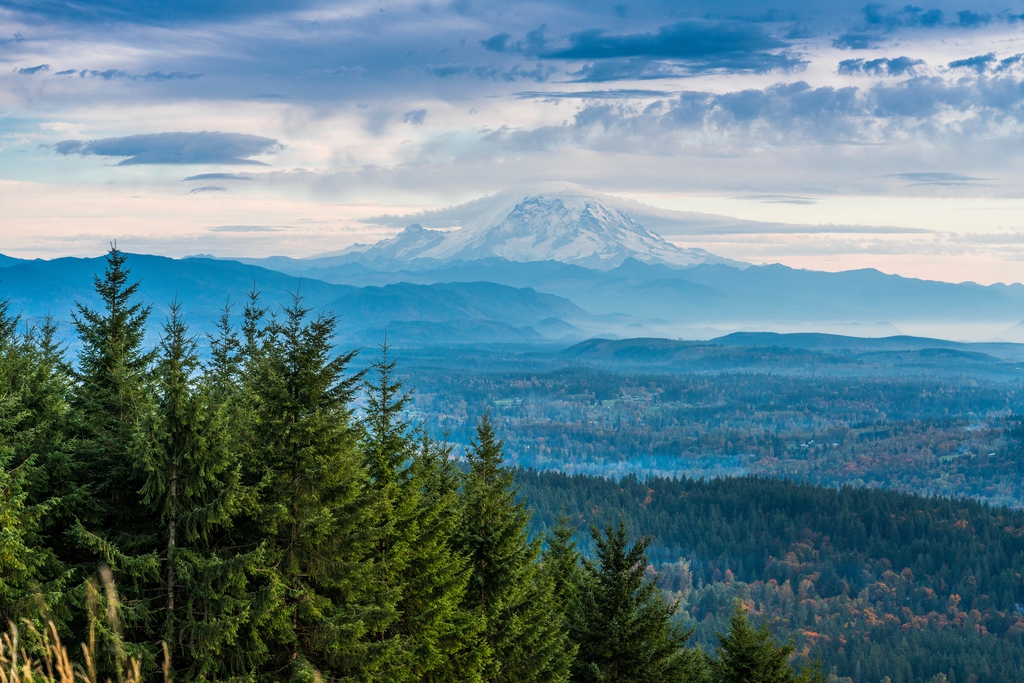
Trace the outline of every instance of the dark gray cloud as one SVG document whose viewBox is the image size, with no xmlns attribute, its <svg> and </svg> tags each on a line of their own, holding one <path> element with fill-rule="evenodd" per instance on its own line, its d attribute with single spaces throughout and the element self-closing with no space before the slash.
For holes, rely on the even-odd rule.
<svg viewBox="0 0 1024 683">
<path fill-rule="evenodd" d="M 197 187 L 189 191 L 189 194 L 218 193 L 226 193 L 230 191 L 228 189 L 220 186 L 200 186 L 202 187 Z"/>
<path fill-rule="evenodd" d="M 972 185 L 992 179 L 983 178 L 947 172 L 910 172 L 906 173 L 891 174 L 885 177 L 896 178 L 907 182 L 913 185 L 961 186 L 968 185 Z"/>
<path fill-rule="evenodd" d="M 611 34 L 601 29 L 593 29 L 573 34 L 567 47 L 546 50 L 539 55 L 547 59 L 578 60 L 595 60 L 596 64 L 587 67 L 581 72 L 582 80 L 592 81 L 628 78 L 652 78 L 671 73 L 666 68 L 650 63 L 651 59 L 683 63 L 691 71 L 724 70 L 765 72 L 775 70 L 791 70 L 805 64 L 802 60 L 781 50 L 790 47 L 789 43 L 770 34 L 758 23 L 731 20 L 717 21 L 690 19 L 661 27 L 654 33 Z M 612 63 L 609 68 L 602 63 Z"/>
<path fill-rule="evenodd" d="M 41 64 L 36 66 L 31 67 L 21 68 L 18 71 L 19 74 L 24 75 L 33 75 L 42 72 L 48 71 L 50 68 L 50 64 Z"/>
<path fill-rule="evenodd" d="M 838 66 L 838 73 L 842 75 L 858 75 L 863 74 L 875 76 L 891 76 L 914 75 L 917 67 L 924 65 L 924 61 L 919 59 L 912 59 L 905 56 L 894 58 L 881 58 L 872 60 L 856 59 L 842 60 Z"/>
<path fill-rule="evenodd" d="M 87 141 L 77 140 L 67 140 L 56 143 L 53 147 L 57 153 L 63 155 L 92 155 L 110 157 L 124 157 L 117 165 L 160 164 L 266 164 L 248 157 L 279 151 L 281 147 L 277 140 L 249 134 L 201 131 L 203 132 L 174 132 L 154 134 L 145 134 Z"/>
<path fill-rule="evenodd" d="M 219 180 L 244 181 L 251 181 L 254 179 L 250 176 L 231 173 L 204 173 L 190 176 L 183 178 L 181 182 L 194 181 Z"/>
</svg>

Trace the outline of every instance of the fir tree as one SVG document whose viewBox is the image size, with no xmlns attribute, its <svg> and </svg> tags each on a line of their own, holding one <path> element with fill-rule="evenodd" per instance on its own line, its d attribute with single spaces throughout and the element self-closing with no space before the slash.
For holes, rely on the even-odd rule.
<svg viewBox="0 0 1024 683">
<path fill-rule="evenodd" d="M 142 349 L 150 308 L 135 301 L 139 283 L 130 283 L 125 254 L 112 247 L 108 254 L 104 277 L 93 279 L 103 305 L 98 311 L 79 304 L 72 320 L 82 345 L 71 399 L 77 440 L 75 465 L 71 474 L 81 488 L 74 492 L 77 518 L 70 532 L 76 544 L 71 560 L 82 578 L 92 575 L 100 563 L 110 566 L 121 594 L 120 618 L 129 652 L 151 666 L 155 654 L 140 644 L 153 641 L 151 589 L 160 578 L 157 554 L 159 525 L 156 519 L 146 514 L 141 492 L 146 480 L 142 457 L 143 424 L 152 408 L 151 367 L 155 352 Z M 109 644 L 121 641 L 121 637 L 99 621 L 101 640 Z M 85 584 L 78 591 L 80 605 L 85 599 Z M 106 658 L 108 664 L 117 657 Z"/>
<path fill-rule="evenodd" d="M 581 570 L 581 555 L 578 550 L 575 538 L 575 530 L 570 524 L 570 519 L 563 510 L 555 520 L 555 525 L 546 535 L 546 548 L 543 554 L 543 569 L 551 578 L 553 589 L 553 595 L 568 625 L 568 620 L 574 618 L 578 610 L 579 592 L 583 578 Z"/>
<path fill-rule="evenodd" d="M 475 619 L 460 605 L 470 576 L 466 560 L 450 546 L 457 518 L 449 513 L 457 502 L 456 491 L 444 487 L 445 469 L 438 451 L 426 436 L 418 444 L 415 431 L 400 416 L 410 399 L 394 376 L 395 361 L 389 360 L 386 342 L 380 358 L 371 365 L 376 381 L 367 382 L 367 403 L 365 449 L 381 534 L 374 545 L 380 586 L 377 593 L 386 608 L 393 592 L 395 618 L 378 638 L 395 642 L 394 658 L 390 666 L 390 679 L 406 681 L 478 680 L 481 650 Z"/>
<path fill-rule="evenodd" d="M 811 664 L 798 675 L 789 662 L 796 647 L 791 643 L 779 644 L 768 625 L 763 623 L 757 630 L 750 625 L 745 608 L 737 602 L 731 615 L 727 634 L 718 634 L 720 643 L 716 651 L 716 660 L 710 661 L 711 679 L 714 683 L 789 683 L 795 681 L 804 681 L 808 683 L 823 683 L 827 679 L 818 664 Z"/>
<path fill-rule="evenodd" d="M 45 542 L 44 522 L 56 503 L 44 485 L 46 456 L 56 445 L 51 435 L 58 428 L 53 423 L 55 417 L 40 402 L 50 383 L 39 368 L 43 357 L 35 331 L 30 329 L 23 335 L 17 335 L 18 318 L 8 315 L 7 302 L 0 302 L 0 620 L 17 622 L 23 618 L 39 618 L 57 606 L 65 588 L 59 564 Z"/>
<path fill-rule="evenodd" d="M 150 427 L 151 441 L 146 460 L 148 478 L 144 489 L 148 506 L 163 524 L 164 606 L 160 635 L 173 659 L 166 666 L 172 673 L 174 664 L 184 668 L 191 679 L 243 672 L 224 665 L 239 658 L 238 654 L 226 661 L 223 655 L 225 649 L 238 647 L 238 629 L 252 619 L 250 601 L 246 590 L 246 556 L 223 549 L 219 541 L 247 500 L 240 486 L 238 457 L 228 448 L 223 424 L 211 399 L 212 389 L 203 383 L 196 340 L 190 337 L 176 301 L 164 329 L 156 370 L 157 400 Z"/>
<path fill-rule="evenodd" d="M 358 432 L 349 405 L 359 377 L 344 375 L 354 352 L 335 356 L 330 345 L 337 320 L 323 314 L 307 322 L 308 311 L 297 297 L 280 322 L 272 319 L 263 331 L 255 330 L 252 313 L 246 316 L 243 379 L 253 421 L 253 450 L 244 463 L 244 479 L 260 488 L 258 511 L 238 530 L 253 548 L 262 546 L 268 554 L 259 597 L 269 619 L 259 629 L 269 654 L 256 673 L 261 680 L 373 677 L 387 657 L 390 645 L 371 642 L 366 634 L 381 632 L 390 615 L 373 604 L 373 564 L 367 562 L 375 532 L 366 489 L 367 479 L 358 447 Z"/>
<path fill-rule="evenodd" d="M 477 612 L 483 623 L 484 638 L 490 654 L 482 676 L 486 682 L 566 681 L 572 651 L 552 597 L 553 587 L 548 577 L 538 569 L 539 540 L 529 541 L 527 531 L 530 515 L 522 501 L 517 502 L 513 474 L 503 466 L 502 443 L 496 438 L 489 416 L 485 414 L 478 425 L 476 437 L 468 453 L 469 469 L 465 477 L 463 510 L 458 535 L 459 545 L 469 558 L 472 575 L 466 596 L 466 607 Z"/>
<path fill-rule="evenodd" d="M 572 680 L 581 683 L 657 683 L 691 680 L 699 676 L 699 667 L 692 653 L 684 651 L 683 647 L 689 635 L 671 622 L 677 606 L 666 602 L 654 579 L 646 577 L 647 563 L 646 551 L 650 538 L 641 539 L 630 548 L 625 522 L 620 520 L 617 526 L 610 525 L 602 532 L 594 526 L 592 533 L 596 548 L 597 562 L 583 561 L 584 573 L 578 610 L 571 624 L 570 636 L 580 647 L 572 669 Z"/>
</svg>

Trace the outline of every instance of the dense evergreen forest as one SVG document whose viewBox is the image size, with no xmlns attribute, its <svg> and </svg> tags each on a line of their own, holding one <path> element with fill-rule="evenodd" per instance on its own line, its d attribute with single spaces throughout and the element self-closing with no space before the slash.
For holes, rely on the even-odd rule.
<svg viewBox="0 0 1024 683">
<path fill-rule="evenodd" d="M 353 353 L 338 355 L 333 348 L 334 317 L 309 315 L 298 296 L 283 310 L 267 311 L 253 292 L 236 327 L 227 308 L 203 361 L 175 302 L 157 348 L 144 348 L 150 309 L 138 299 L 125 256 L 113 248 L 96 290 L 102 306 L 74 311 L 77 357 L 69 360 L 51 322 L 27 328 L 0 303 L 0 614 L 10 626 L 0 642 L 0 680 L 14 683 L 85 680 L 273 681 L 716 682 L 825 681 L 824 671 L 763 624 L 755 628 L 743 603 L 730 604 L 728 622 L 712 647 L 697 648 L 673 601 L 649 572 L 648 540 L 616 522 L 591 529 L 588 556 L 581 556 L 568 523 L 554 523 L 547 534 L 530 537 L 531 509 L 521 499 L 490 420 L 484 415 L 460 461 L 452 457 L 453 447 L 405 420 L 408 402 L 385 346 L 366 372 L 352 372 Z M 85 645 L 77 675 L 59 641 Z"/>
<path fill-rule="evenodd" d="M 662 586 L 680 601 L 680 609 L 698 644 L 712 644 L 727 623 L 729 606 L 737 597 L 781 632 L 793 633 L 801 650 L 824 661 L 826 669 L 853 678 L 859 670 L 863 680 L 921 681 L 942 673 L 951 681 L 1016 681 L 1024 668 L 1024 513 L 974 502 L 851 487 L 837 489 L 747 476 L 709 481 L 627 477 L 619 481 L 587 476 L 520 470 L 517 477 L 523 495 L 535 508 L 534 533 L 556 526 L 564 510 L 577 527 L 586 528 L 589 519 L 627 519 L 631 532 L 652 535 L 648 553 Z"/>
</svg>

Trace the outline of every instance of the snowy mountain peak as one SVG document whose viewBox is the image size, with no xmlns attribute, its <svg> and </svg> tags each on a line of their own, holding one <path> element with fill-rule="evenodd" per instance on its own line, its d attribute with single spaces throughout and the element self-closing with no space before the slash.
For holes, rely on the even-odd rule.
<svg viewBox="0 0 1024 683">
<path fill-rule="evenodd" d="M 448 210 L 460 219 L 457 225 L 447 230 L 429 229 L 415 223 L 396 236 L 369 247 L 356 247 L 348 252 L 372 260 L 380 259 L 406 261 L 425 259 L 443 261 L 498 257 L 520 262 L 552 260 L 603 269 L 616 267 L 629 257 L 646 262 L 685 266 L 711 262 L 726 262 L 700 249 L 678 247 L 646 229 L 625 211 L 615 205 L 614 198 L 589 194 L 574 186 L 563 186 L 527 195 L 506 193 Z M 415 217 L 429 220 L 437 217 L 428 212 Z"/>
</svg>

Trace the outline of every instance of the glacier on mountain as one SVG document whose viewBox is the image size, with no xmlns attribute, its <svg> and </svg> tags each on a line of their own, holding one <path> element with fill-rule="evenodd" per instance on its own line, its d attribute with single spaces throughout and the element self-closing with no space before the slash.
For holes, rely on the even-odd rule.
<svg viewBox="0 0 1024 683">
<path fill-rule="evenodd" d="M 616 267 L 628 258 L 650 263 L 685 266 L 707 263 L 737 263 L 711 254 L 702 249 L 679 247 L 645 228 L 615 203 L 614 198 L 598 196 L 575 187 L 562 185 L 549 190 L 526 194 L 509 192 L 467 204 L 459 226 L 447 229 L 429 229 L 415 222 L 396 236 L 371 245 L 356 245 L 337 254 L 372 261 L 413 261 L 421 258 L 430 261 L 472 260 L 497 256 L 515 262 L 556 261 L 604 270 Z"/>
</svg>

